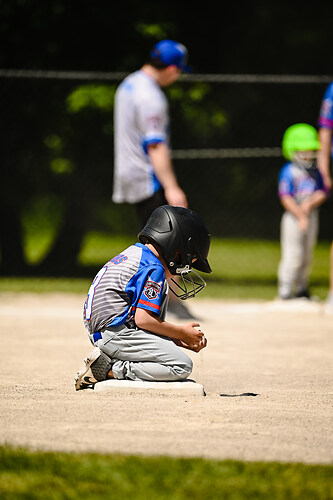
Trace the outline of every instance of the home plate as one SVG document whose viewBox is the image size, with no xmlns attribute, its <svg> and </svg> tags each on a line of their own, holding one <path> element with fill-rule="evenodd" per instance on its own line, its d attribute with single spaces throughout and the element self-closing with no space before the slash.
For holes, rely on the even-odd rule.
<svg viewBox="0 0 333 500">
<path fill-rule="evenodd" d="M 205 393 L 203 385 L 199 384 L 192 380 L 187 380 L 175 382 L 154 382 L 142 381 L 116 380 L 112 379 L 99 382 L 94 385 L 94 391 L 98 392 L 107 391 L 119 394 L 122 393 L 153 393 L 173 395 L 179 395 L 183 396 L 187 395 L 198 396 L 204 396 Z"/>
</svg>

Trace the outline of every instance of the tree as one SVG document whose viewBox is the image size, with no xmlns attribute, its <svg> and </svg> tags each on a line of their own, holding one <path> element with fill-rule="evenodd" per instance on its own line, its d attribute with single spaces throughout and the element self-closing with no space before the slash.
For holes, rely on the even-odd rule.
<svg viewBox="0 0 333 500">
<path fill-rule="evenodd" d="M 230 4 L 219 14 L 220 2 L 208 1 L 200 12 L 184 3 L 133 2 L 130 8 L 124 3 L 102 5 L 85 0 L 78 4 L 61 0 L 42 2 L 35 0 L 0 0 L 0 68 L 77 71 L 132 71 L 141 66 L 152 44 L 161 38 L 173 38 L 181 41 L 190 48 L 190 62 L 195 73 L 286 73 L 299 74 L 332 73 L 333 63 L 331 17 L 332 5 L 325 6 L 325 15 L 309 6 L 277 1 L 248 3 L 240 9 L 238 4 Z M 73 271 L 85 231 L 98 225 L 104 206 L 110 202 L 112 183 L 112 97 L 116 83 L 105 85 L 96 81 L 91 86 L 69 80 L 7 79 L 0 80 L 1 110 L 4 125 L 1 150 L 2 192 L 0 210 L 1 273 L 13 274 L 32 272 L 67 273 Z M 169 95 L 172 111 L 172 145 L 176 148 L 250 146 L 258 135 L 253 127 L 246 127 L 242 105 L 229 99 L 228 87 L 217 90 L 206 84 L 189 84 L 184 81 L 171 88 Z M 45 197 L 56 206 L 48 224 L 56 225 L 56 234 L 49 252 L 38 268 L 30 269 L 24 255 L 24 220 L 31 204 Z M 278 139 L 285 126 L 289 125 L 290 116 L 302 115 L 313 123 L 321 94 L 321 88 L 309 99 L 304 88 L 298 102 L 291 103 L 281 95 L 281 102 L 266 108 L 274 117 L 273 126 L 261 130 L 260 145 L 271 145 L 269 137 Z M 266 91 L 247 89 L 242 102 L 257 103 L 257 115 L 261 114 Z M 238 164 L 223 180 L 229 179 L 236 192 L 244 179 L 243 166 Z M 205 167 L 191 164 L 191 174 L 200 175 Z"/>
</svg>

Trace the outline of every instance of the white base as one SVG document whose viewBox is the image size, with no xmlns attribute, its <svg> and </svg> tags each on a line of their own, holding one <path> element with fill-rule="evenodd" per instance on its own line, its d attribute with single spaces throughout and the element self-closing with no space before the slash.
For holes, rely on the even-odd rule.
<svg viewBox="0 0 333 500">
<path fill-rule="evenodd" d="M 162 394 L 177 395 L 188 395 L 205 396 L 204 386 L 191 380 L 188 380 L 176 382 L 153 382 L 141 381 L 119 380 L 111 379 L 96 383 L 94 386 L 94 391 L 98 392 L 105 391 L 111 391 L 114 393 L 135 393 L 140 392 L 145 393 L 150 392 L 154 392 Z"/>
</svg>

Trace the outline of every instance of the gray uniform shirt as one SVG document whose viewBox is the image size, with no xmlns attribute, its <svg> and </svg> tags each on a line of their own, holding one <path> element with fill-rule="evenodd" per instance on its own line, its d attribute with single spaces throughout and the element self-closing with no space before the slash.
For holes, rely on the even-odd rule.
<svg viewBox="0 0 333 500">
<path fill-rule="evenodd" d="M 118 326 L 133 318 L 135 311 L 137 307 L 151 311 L 162 319 L 164 318 L 168 294 L 168 286 L 166 281 L 164 268 L 158 258 L 144 245 L 137 243 L 128 248 L 105 264 L 96 275 L 90 287 L 84 307 L 83 316 L 85 326 L 90 334 L 104 329 L 108 326 Z"/>
<path fill-rule="evenodd" d="M 140 70 L 125 78 L 118 88 L 115 96 L 114 119 L 114 143 L 115 153 L 113 195 L 113 201 L 117 203 L 127 202 L 136 203 L 144 200 L 150 197 L 162 187 L 155 174 L 147 153 L 147 145 L 163 142 L 168 143 L 169 120 L 168 115 L 168 104 L 164 93 L 156 81 Z"/>
</svg>

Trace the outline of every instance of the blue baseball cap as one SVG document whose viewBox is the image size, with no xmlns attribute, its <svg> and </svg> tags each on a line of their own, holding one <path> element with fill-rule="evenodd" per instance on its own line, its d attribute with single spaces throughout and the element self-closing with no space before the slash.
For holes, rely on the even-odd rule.
<svg viewBox="0 0 333 500">
<path fill-rule="evenodd" d="M 153 48 L 150 53 L 151 58 L 160 62 L 166 65 L 172 65 L 176 66 L 183 71 L 188 72 L 192 71 L 187 64 L 188 56 L 188 52 L 185 46 L 178 42 L 171 40 L 162 40 L 156 44 Z"/>
</svg>

